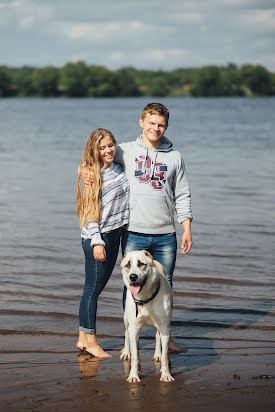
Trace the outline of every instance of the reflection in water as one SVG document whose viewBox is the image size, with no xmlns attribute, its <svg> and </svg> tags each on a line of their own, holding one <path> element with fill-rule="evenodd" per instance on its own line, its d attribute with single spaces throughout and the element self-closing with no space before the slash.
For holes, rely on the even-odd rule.
<svg viewBox="0 0 275 412">
<path fill-rule="evenodd" d="M 89 354 L 84 353 L 80 353 L 77 357 L 79 364 L 80 375 L 80 379 L 87 378 L 91 378 L 92 381 L 97 380 L 97 377 L 98 369 L 101 363 L 104 359 L 103 358 L 99 358 L 93 357 Z"/>
<path fill-rule="evenodd" d="M 126 379 L 129 375 L 130 373 L 130 360 L 124 360 L 122 361 L 124 366 L 125 375 Z M 140 370 L 140 363 L 139 365 L 139 372 Z"/>
</svg>

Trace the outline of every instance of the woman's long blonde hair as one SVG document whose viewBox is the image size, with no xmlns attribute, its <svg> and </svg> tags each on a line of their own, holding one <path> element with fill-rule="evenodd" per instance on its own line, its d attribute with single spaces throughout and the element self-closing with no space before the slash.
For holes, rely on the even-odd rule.
<svg viewBox="0 0 275 412">
<path fill-rule="evenodd" d="M 101 204 L 100 199 L 102 184 L 101 169 L 105 166 L 100 156 L 100 141 L 105 137 L 109 135 L 115 145 L 116 145 L 116 141 L 112 133 L 108 129 L 102 128 L 98 128 L 91 133 L 87 141 L 84 153 L 81 162 L 78 175 L 77 184 L 77 203 L 76 212 L 80 220 L 80 225 L 82 229 L 90 221 L 99 223 L 101 219 Z M 91 179 L 91 183 L 82 185 L 82 173 L 83 167 L 87 168 Z"/>
</svg>

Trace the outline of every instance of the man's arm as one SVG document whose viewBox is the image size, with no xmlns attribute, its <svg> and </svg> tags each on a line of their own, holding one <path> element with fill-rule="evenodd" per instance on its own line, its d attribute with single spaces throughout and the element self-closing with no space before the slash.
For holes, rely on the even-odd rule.
<svg viewBox="0 0 275 412">
<path fill-rule="evenodd" d="M 178 159 L 177 169 L 174 181 L 174 185 L 173 189 L 174 193 L 175 206 L 179 223 L 181 223 L 184 230 L 182 237 L 181 249 L 181 253 L 185 254 L 189 252 L 192 246 L 191 222 L 193 218 L 192 216 L 191 203 L 191 196 L 188 182 L 185 167 L 184 162 L 181 156 Z"/>
<path fill-rule="evenodd" d="M 184 231 L 183 235 L 182 236 L 181 250 L 181 254 L 185 254 L 189 252 L 192 246 L 192 242 L 191 225 L 191 221 L 192 220 L 188 219 L 184 221 L 183 220 L 182 224 Z"/>
</svg>

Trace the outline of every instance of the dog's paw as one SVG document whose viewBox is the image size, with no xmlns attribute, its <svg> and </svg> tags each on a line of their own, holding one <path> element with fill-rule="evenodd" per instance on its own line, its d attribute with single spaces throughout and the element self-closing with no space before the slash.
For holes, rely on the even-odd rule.
<svg viewBox="0 0 275 412">
<path fill-rule="evenodd" d="M 153 361 L 158 362 L 162 361 L 161 360 L 161 353 L 155 352 L 154 354 Z"/>
<path fill-rule="evenodd" d="M 122 354 L 120 356 L 120 360 L 130 360 L 131 356 L 130 353 L 126 352 L 122 352 Z"/>
<path fill-rule="evenodd" d="M 170 382 L 176 380 L 168 373 L 164 373 L 166 374 L 161 374 L 160 381 L 166 382 Z"/>
<path fill-rule="evenodd" d="M 140 382 L 140 380 L 138 376 L 129 376 L 126 381 L 130 383 L 133 383 Z"/>
</svg>

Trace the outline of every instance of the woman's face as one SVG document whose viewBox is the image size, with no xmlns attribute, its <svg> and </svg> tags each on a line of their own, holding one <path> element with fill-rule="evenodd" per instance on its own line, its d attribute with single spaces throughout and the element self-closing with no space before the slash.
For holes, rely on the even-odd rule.
<svg viewBox="0 0 275 412">
<path fill-rule="evenodd" d="M 116 147 L 112 139 L 109 135 L 107 135 L 99 141 L 99 154 L 100 158 L 102 161 L 107 167 L 111 165 L 114 159 L 116 151 Z"/>
</svg>

